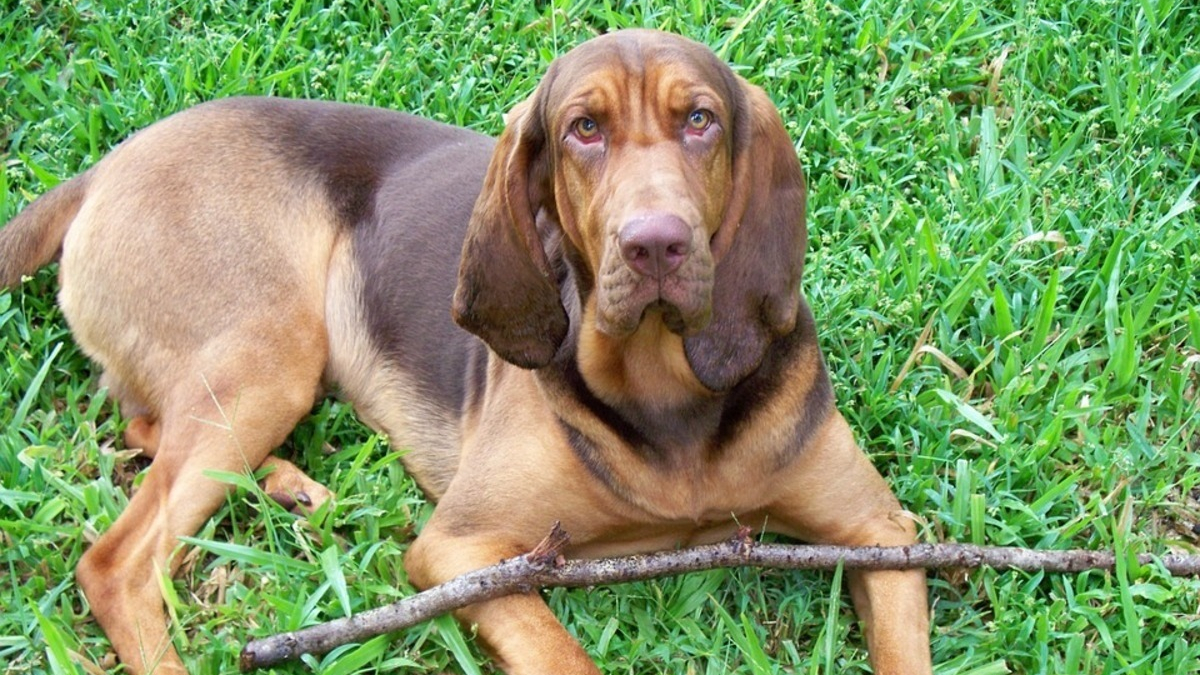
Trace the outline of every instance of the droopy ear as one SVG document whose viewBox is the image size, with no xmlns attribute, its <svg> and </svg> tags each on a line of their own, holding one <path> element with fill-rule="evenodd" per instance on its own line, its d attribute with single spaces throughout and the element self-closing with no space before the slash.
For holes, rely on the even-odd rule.
<svg viewBox="0 0 1200 675">
<path fill-rule="evenodd" d="M 738 78 L 742 97 L 736 109 L 742 118 L 735 121 L 733 173 L 735 183 L 723 222 L 713 239 L 713 251 L 717 261 L 713 293 L 713 320 L 704 330 L 684 340 L 687 359 L 700 382 L 713 391 L 727 391 L 758 368 L 772 341 L 794 329 L 800 300 L 799 287 L 807 241 L 805 222 L 805 180 L 793 146 L 777 110 L 761 89 Z"/>
<path fill-rule="evenodd" d="M 484 340 L 502 359 L 524 368 L 539 368 L 550 362 L 566 335 L 568 322 L 554 274 L 535 226 L 536 212 L 550 195 L 546 141 L 536 95 L 515 107 L 508 115 L 506 126 L 493 153 L 483 187 L 472 214 L 461 256 L 458 283 L 453 302 L 453 317 L 460 326 Z"/>
</svg>

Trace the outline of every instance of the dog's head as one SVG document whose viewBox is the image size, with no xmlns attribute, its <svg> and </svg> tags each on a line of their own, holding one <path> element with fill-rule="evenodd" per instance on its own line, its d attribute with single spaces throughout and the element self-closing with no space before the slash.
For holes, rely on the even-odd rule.
<svg viewBox="0 0 1200 675">
<path fill-rule="evenodd" d="M 795 326 L 806 238 L 804 177 L 777 110 L 761 90 L 738 77 L 706 47 L 678 36 L 647 30 L 628 30 L 592 39 L 555 61 L 533 95 L 510 112 L 474 211 L 464 248 L 453 312 L 457 323 L 481 337 L 501 358 L 527 369 L 549 364 L 569 331 L 547 245 L 547 229 L 557 229 L 571 255 L 581 288 L 594 305 L 592 329 L 617 339 L 631 335 L 653 313 L 670 331 L 682 336 L 687 359 L 698 380 L 710 390 L 725 391 L 756 369 L 771 341 Z"/>
</svg>

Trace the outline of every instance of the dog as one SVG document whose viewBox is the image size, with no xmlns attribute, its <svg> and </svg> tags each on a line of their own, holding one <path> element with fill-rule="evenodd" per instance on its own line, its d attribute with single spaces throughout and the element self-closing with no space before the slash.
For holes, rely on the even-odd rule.
<svg viewBox="0 0 1200 675">
<path fill-rule="evenodd" d="M 170 638 L 155 570 L 175 570 L 179 537 L 195 532 L 225 499 L 228 487 L 202 474 L 275 465 L 273 492 L 325 498 L 297 468 L 269 456 L 328 387 L 352 403 L 359 417 L 406 449 L 405 467 L 437 507 L 405 558 L 411 582 L 423 589 L 531 549 L 557 520 L 572 537 L 567 555 L 590 558 L 722 541 L 742 525 L 812 542 L 852 545 L 908 545 L 916 529 L 837 411 L 811 313 L 800 290 L 806 244 L 804 176 L 779 113 L 762 90 L 736 75 L 710 49 L 677 35 L 628 29 L 589 40 L 554 61 L 531 96 L 511 109 L 499 140 L 402 113 L 331 103 L 240 97 L 199 105 L 137 133 L 89 170 L 40 197 L 0 231 L 0 284 L 7 286 L 60 257 L 60 303 L 78 344 L 97 363 L 128 424 L 125 441 L 155 458 L 121 518 L 82 556 L 76 579 L 128 672 L 185 673 Z M 457 613 L 507 674 L 598 673 L 598 668 L 534 592 L 469 606 Z M 850 588 L 876 674 L 931 673 L 928 600 L 922 571 L 850 572 Z"/>
</svg>

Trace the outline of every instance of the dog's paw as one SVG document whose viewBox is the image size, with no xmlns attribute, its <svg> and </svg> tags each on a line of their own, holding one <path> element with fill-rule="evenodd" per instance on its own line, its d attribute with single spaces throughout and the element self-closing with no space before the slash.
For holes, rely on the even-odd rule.
<svg viewBox="0 0 1200 675">
<path fill-rule="evenodd" d="M 333 498 L 333 493 L 324 486 L 309 477 L 291 462 L 273 456 L 263 463 L 263 467 L 271 467 L 271 471 L 262 481 L 262 488 L 266 494 L 290 512 L 300 515 L 309 515 Z"/>
</svg>

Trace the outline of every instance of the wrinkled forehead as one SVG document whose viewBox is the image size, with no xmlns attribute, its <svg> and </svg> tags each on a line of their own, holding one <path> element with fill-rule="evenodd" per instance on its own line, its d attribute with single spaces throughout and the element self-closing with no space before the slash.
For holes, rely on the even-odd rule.
<svg viewBox="0 0 1200 675">
<path fill-rule="evenodd" d="M 608 34 L 587 41 L 556 60 L 552 67 L 548 104 L 551 114 L 560 106 L 571 103 L 572 99 L 600 92 L 619 98 L 633 96 L 650 88 L 674 91 L 686 96 L 706 95 L 715 99 L 719 106 L 731 113 L 735 100 L 736 76 L 708 47 L 680 36 L 651 30 L 632 29 Z"/>
</svg>

